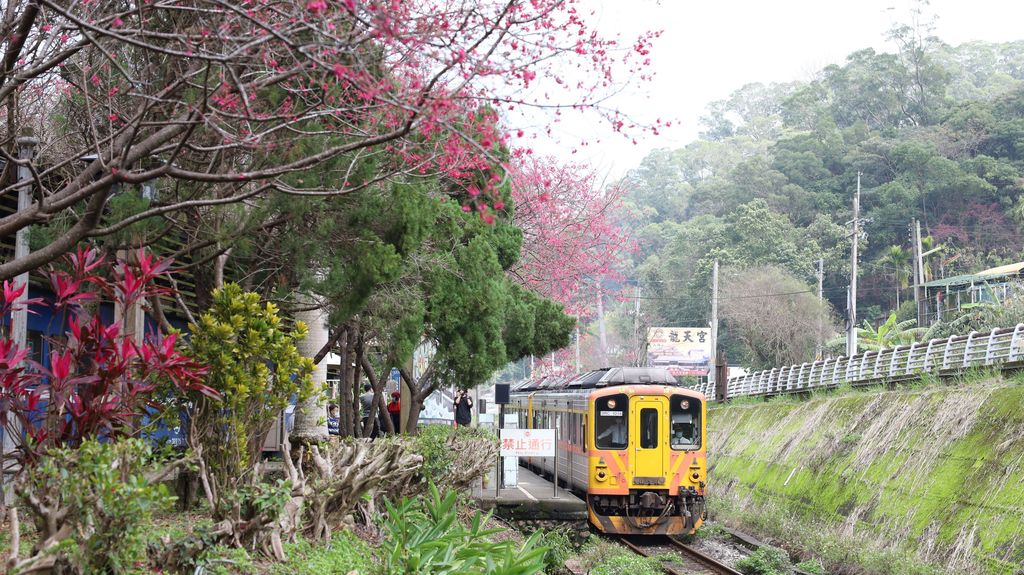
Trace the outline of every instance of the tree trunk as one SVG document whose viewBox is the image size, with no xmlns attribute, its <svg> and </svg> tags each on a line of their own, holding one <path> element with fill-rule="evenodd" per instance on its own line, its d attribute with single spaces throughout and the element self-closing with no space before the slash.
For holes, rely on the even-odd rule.
<svg viewBox="0 0 1024 575">
<path fill-rule="evenodd" d="M 385 386 L 388 378 L 389 372 L 382 369 L 379 379 L 374 372 L 373 368 L 368 359 L 364 356 L 362 359 L 362 367 L 368 379 L 373 382 L 373 391 L 374 395 L 371 410 L 371 416 L 367 423 L 367 427 L 372 429 L 372 421 L 380 422 L 381 430 L 393 434 L 395 430 L 389 414 L 387 410 L 387 404 L 383 392 Z M 369 431 L 365 428 L 362 435 L 367 436 Z"/>
<path fill-rule="evenodd" d="M 426 398 L 437 389 L 435 386 L 426 384 L 431 380 L 434 369 L 434 365 L 432 361 L 418 380 L 414 380 L 411 374 L 404 368 L 399 368 L 400 376 L 405 382 L 409 390 L 409 407 L 406 422 L 406 434 L 415 435 L 417 431 L 419 416 L 423 408 Z"/>
<path fill-rule="evenodd" d="M 339 404 L 340 418 L 339 433 L 343 436 L 349 437 L 354 435 L 354 427 L 352 419 L 352 360 L 354 356 L 354 349 L 356 336 L 354 326 L 346 325 L 346 340 L 342 348 L 342 363 L 337 400 Z"/>
<path fill-rule="evenodd" d="M 416 393 L 410 393 L 410 402 L 406 423 L 406 434 L 413 435 L 417 434 L 419 415 L 423 408 L 423 402 L 416 399 Z"/>
<path fill-rule="evenodd" d="M 362 411 L 360 397 L 363 391 L 361 372 L 361 368 L 364 352 L 364 335 L 361 324 L 356 326 L 356 338 L 354 350 L 354 358 L 353 363 L 355 366 L 352 371 L 353 378 L 351 391 L 353 431 L 352 435 L 356 437 L 365 437 L 362 433 Z"/>
<path fill-rule="evenodd" d="M 328 441 L 329 437 L 327 422 L 327 413 L 324 395 L 320 390 L 326 385 L 327 369 L 326 360 L 322 359 L 315 367 L 312 377 L 316 391 L 296 406 L 295 413 L 294 428 L 290 435 L 292 442 L 308 444 Z M 327 325 L 327 312 L 321 308 L 312 310 L 296 312 L 295 319 L 306 323 L 308 331 L 306 337 L 298 343 L 298 351 L 305 357 L 315 357 L 330 337 Z"/>
</svg>

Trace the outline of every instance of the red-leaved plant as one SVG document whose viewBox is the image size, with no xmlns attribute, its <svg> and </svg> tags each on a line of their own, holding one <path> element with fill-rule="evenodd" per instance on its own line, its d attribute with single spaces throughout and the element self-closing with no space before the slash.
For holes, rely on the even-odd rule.
<svg viewBox="0 0 1024 575">
<path fill-rule="evenodd" d="M 114 438 L 139 432 L 133 422 L 149 408 L 160 408 L 159 392 L 165 387 L 182 393 L 196 391 L 216 398 L 217 393 L 201 382 L 206 368 L 176 350 L 177 334 L 148 333 L 138 344 L 132 337 L 122 337 L 121 325 L 105 325 L 99 314 L 99 301 L 113 302 L 125 309 L 170 291 L 156 285 L 156 278 L 168 272 L 172 260 L 156 258 L 140 250 L 131 265 L 121 261 L 111 267 L 95 249 L 81 249 L 67 256 L 65 269 L 52 268 L 46 273 L 53 298 L 17 299 L 24 294 L 25 286 L 15 287 L 5 280 L 0 308 L 0 320 L 6 320 L 17 307 L 50 308 L 59 335 L 48 338 L 50 350 L 48 366 L 30 360 L 28 350 L 12 341 L 9 331 L 0 337 L 0 425 L 14 439 L 19 451 L 13 455 L 29 462 L 51 446 L 77 447 L 86 438 Z"/>
</svg>

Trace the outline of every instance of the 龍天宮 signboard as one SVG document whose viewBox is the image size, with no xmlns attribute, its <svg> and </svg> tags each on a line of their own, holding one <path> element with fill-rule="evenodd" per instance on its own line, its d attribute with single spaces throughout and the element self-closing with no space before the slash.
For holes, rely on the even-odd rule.
<svg viewBox="0 0 1024 575">
<path fill-rule="evenodd" d="M 703 376 L 708 375 L 712 352 L 712 345 L 710 327 L 655 327 L 648 330 L 647 347 L 647 367 L 666 367 L 673 376 Z"/>
<path fill-rule="evenodd" d="M 506 429 L 502 428 L 500 432 L 500 456 L 505 457 L 553 457 L 555 453 L 555 429 Z"/>
</svg>

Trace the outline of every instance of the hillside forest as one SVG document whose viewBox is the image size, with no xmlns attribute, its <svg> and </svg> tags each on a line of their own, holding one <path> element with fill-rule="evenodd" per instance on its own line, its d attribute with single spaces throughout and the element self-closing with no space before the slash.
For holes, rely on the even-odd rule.
<svg viewBox="0 0 1024 575">
<path fill-rule="evenodd" d="M 1024 41 L 1001 44 L 974 42 L 953 47 L 917 28 L 905 26 L 891 30 L 892 54 L 863 49 L 848 55 L 844 63 L 823 68 L 809 80 L 775 84 L 750 83 L 706 107 L 700 138 L 681 148 L 655 150 L 625 177 L 622 220 L 633 232 L 637 248 L 624 259 L 617 307 L 604 318 L 612 340 L 608 346 L 626 362 L 634 357 L 647 326 L 707 326 L 710 319 L 712 265 L 716 258 L 722 267 L 720 348 L 727 350 L 730 365 L 769 367 L 814 359 L 819 341 L 839 336 L 846 320 L 853 196 L 860 173 L 862 192 L 857 325 L 884 323 L 894 311 L 901 326 L 911 330 L 916 319 L 912 288 L 910 222 L 920 220 L 925 249 L 941 247 L 924 261 L 926 280 L 974 272 L 993 266 L 1020 261 L 1024 207 Z M 824 305 L 818 305 L 818 259 L 823 259 Z M 933 326 L 931 334 L 967 327 L 962 318 L 958 325 Z M 991 318 L 987 321 L 1017 323 L 1010 317 Z M 601 325 L 590 329 L 597 338 Z"/>
</svg>

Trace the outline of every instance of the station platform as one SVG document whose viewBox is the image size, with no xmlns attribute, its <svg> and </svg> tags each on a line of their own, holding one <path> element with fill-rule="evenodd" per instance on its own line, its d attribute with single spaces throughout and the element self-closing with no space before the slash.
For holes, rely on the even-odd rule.
<svg viewBox="0 0 1024 575">
<path fill-rule="evenodd" d="M 587 511 L 585 502 L 574 494 L 560 487 L 556 489 L 552 483 L 526 467 L 520 466 L 517 471 L 517 485 L 513 487 L 505 487 L 499 490 L 495 490 L 495 471 L 491 472 L 485 487 L 479 486 L 473 490 L 472 497 L 480 507 L 494 510 L 496 515 L 516 519 L 546 519 L 572 521 L 587 519 Z"/>
</svg>

